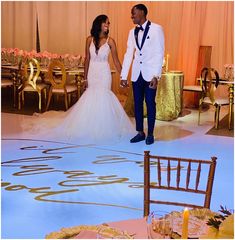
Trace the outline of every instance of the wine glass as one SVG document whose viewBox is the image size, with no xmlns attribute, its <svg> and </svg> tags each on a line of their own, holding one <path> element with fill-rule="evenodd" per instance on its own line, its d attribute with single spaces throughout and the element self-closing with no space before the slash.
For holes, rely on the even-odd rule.
<svg viewBox="0 0 235 240">
<path fill-rule="evenodd" d="M 173 219 L 169 214 L 168 212 L 160 211 L 153 211 L 148 217 L 148 223 L 150 226 L 150 232 L 153 238 L 160 238 L 167 239 L 171 237 L 172 235 L 173 223 Z"/>
</svg>

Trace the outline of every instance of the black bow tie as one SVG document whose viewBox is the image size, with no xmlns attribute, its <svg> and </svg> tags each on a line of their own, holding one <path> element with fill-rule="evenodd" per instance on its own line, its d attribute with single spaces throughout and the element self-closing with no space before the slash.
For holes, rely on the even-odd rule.
<svg viewBox="0 0 235 240">
<path fill-rule="evenodd" d="M 144 31 L 144 28 L 141 26 L 136 26 L 136 28 L 137 34 L 140 30 Z"/>
<path fill-rule="evenodd" d="M 143 30 L 145 29 L 141 26 L 139 26 L 139 30 L 145 31 Z"/>
</svg>

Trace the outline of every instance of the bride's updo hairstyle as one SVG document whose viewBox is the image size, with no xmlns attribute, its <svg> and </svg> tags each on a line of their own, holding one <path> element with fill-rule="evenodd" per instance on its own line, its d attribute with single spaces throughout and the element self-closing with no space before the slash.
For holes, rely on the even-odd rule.
<svg viewBox="0 0 235 240">
<path fill-rule="evenodd" d="M 92 37 L 94 38 L 95 48 L 96 48 L 96 52 L 98 52 L 99 48 L 99 35 L 101 32 L 101 27 L 102 23 L 105 23 L 108 17 L 105 15 L 100 15 L 98 16 L 97 16 L 93 22 L 92 27 L 90 32 Z M 108 35 L 109 31 L 108 32 L 107 30 L 106 35 Z"/>
</svg>

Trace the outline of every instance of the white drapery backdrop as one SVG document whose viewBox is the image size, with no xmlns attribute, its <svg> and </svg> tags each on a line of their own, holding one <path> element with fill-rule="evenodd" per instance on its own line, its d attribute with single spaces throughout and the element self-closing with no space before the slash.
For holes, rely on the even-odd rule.
<svg viewBox="0 0 235 240">
<path fill-rule="evenodd" d="M 40 2 L 13 2 L 1 2 L 1 46 L 7 48 L 18 48 L 26 50 L 36 49 L 36 13 L 38 15 L 41 51 L 45 50 L 60 54 L 69 53 L 84 55 L 85 43 L 86 37 L 89 35 L 92 22 L 97 15 L 102 14 L 108 15 L 111 23 L 110 28 L 110 34 L 115 40 L 117 44 L 119 58 L 122 62 L 126 49 L 126 44 L 129 30 L 134 27 L 130 17 L 130 13 L 132 6 L 140 2 L 129 2 L 125 1 L 117 2 L 108 2 L 72 1 L 66 2 L 62 1 Z M 211 65 L 219 71 L 222 76 L 224 70 L 223 66 L 227 63 L 233 63 L 234 55 L 234 3 L 231 1 L 206 2 L 202 1 L 173 1 L 169 2 L 161 1 L 157 2 L 153 1 L 145 1 L 144 3 L 149 10 L 148 19 L 163 26 L 165 37 L 165 53 L 170 54 L 169 63 L 169 70 L 182 70 L 185 75 L 185 85 L 195 84 L 195 77 L 199 45 L 212 45 L 212 52 Z M 115 74 L 112 88 L 115 93 L 119 93 L 119 75 Z M 186 94 L 184 100 L 186 104 L 194 101 L 191 96 Z"/>
</svg>

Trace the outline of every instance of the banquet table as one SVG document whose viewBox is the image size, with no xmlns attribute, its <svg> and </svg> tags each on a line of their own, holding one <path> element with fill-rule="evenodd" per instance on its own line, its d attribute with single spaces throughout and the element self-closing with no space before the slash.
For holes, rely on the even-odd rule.
<svg viewBox="0 0 235 240">
<path fill-rule="evenodd" d="M 17 90 L 21 83 L 21 79 L 17 78 L 17 73 L 19 70 L 18 66 L 17 65 L 13 65 L 6 63 L 8 64 L 2 64 L 1 67 L 2 73 L 5 69 L 6 70 L 10 71 L 12 77 L 13 85 L 13 94 L 14 100 L 13 98 L 14 107 L 17 107 Z M 74 76 L 77 83 L 80 84 L 84 74 L 84 68 L 82 65 L 81 67 L 73 68 L 70 69 L 66 68 L 66 74 L 69 76 Z M 46 75 L 48 72 L 48 68 L 43 66 L 41 66 L 40 69 L 40 76 L 42 80 L 43 81 L 49 84 L 51 83 L 46 79 Z M 63 73 L 59 70 L 54 69 L 56 70 L 53 71 L 55 75 L 59 75 Z M 111 74 L 115 74 L 115 70 L 111 70 Z M 82 93 L 83 92 L 80 92 L 80 96 Z M 22 69 L 23 71 L 23 67 L 22 65 Z"/>
<path fill-rule="evenodd" d="M 164 236 L 159 233 L 165 225 L 155 225 L 159 219 L 154 220 L 150 214 L 149 218 L 143 217 L 145 218 L 132 219 L 124 220 L 113 222 L 101 223 L 97 225 L 80 225 L 66 228 L 62 228 L 58 231 L 47 234 L 45 238 L 48 239 L 67 239 L 71 238 L 76 239 L 95 239 L 99 238 L 112 239 L 110 238 L 119 239 L 159 239 L 164 238 Z M 214 217 L 215 213 L 210 210 L 205 208 L 201 209 L 193 209 L 189 210 L 189 215 L 187 229 L 188 227 L 188 238 L 198 238 L 207 235 L 209 229 L 207 224 L 206 224 L 209 218 Z M 170 219 L 172 228 L 167 228 L 165 234 L 171 234 L 170 235 L 171 238 L 181 238 L 182 231 L 183 227 L 183 212 L 174 211 L 166 215 L 169 222 Z"/>
<path fill-rule="evenodd" d="M 161 78 L 158 83 L 158 87 L 156 97 L 156 106 L 157 110 L 156 113 L 156 119 L 161 120 L 169 121 L 175 119 L 179 116 L 182 111 L 183 105 L 183 94 L 184 76 L 183 72 L 179 71 L 170 71 L 162 74 Z M 134 116 L 134 105 L 132 89 L 131 87 L 129 90 L 127 99 L 124 108 L 129 116 Z M 144 114 L 146 117 L 146 106 L 144 102 Z"/>
</svg>

